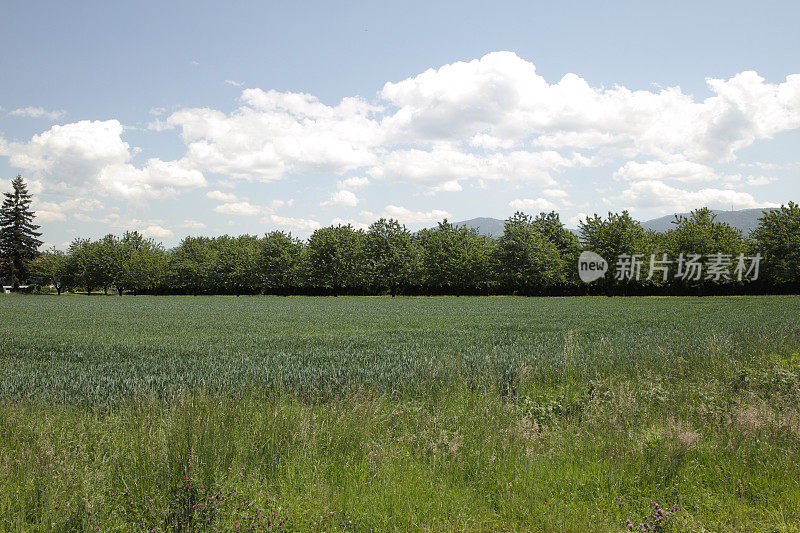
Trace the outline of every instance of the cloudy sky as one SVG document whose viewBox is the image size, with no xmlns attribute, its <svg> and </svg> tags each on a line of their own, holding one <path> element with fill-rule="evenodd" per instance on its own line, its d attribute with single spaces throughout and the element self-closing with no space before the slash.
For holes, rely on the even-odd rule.
<svg viewBox="0 0 800 533">
<path fill-rule="evenodd" d="M 382 216 L 397 218 L 414 230 L 442 219 L 461 220 L 482 216 L 505 218 L 515 211 L 557 210 L 572 228 L 582 215 L 627 209 L 642 220 L 706 205 L 724 209 L 766 207 L 797 199 L 800 191 L 800 5 L 796 2 L 560 2 L 545 7 L 532 2 L 350 2 L 345 6 L 303 2 L 133 2 L 31 3 L 5 0 L 0 25 L 0 176 L 5 184 L 19 172 L 28 180 L 46 242 L 62 247 L 73 238 L 137 229 L 171 246 L 187 235 L 259 233 L 279 229 L 304 237 L 317 227 L 344 222 L 361 227 Z"/>
</svg>

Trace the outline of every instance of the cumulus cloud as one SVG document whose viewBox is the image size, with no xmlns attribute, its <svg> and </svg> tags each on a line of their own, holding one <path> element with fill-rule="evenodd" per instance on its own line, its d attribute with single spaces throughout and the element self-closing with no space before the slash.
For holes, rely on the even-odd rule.
<svg viewBox="0 0 800 533">
<path fill-rule="evenodd" d="M 449 212 L 436 209 L 428 212 L 416 211 L 411 210 L 405 207 L 392 205 L 387 205 L 383 211 L 383 216 L 387 218 L 393 218 L 403 223 L 420 223 L 437 222 L 452 216 Z"/>
<path fill-rule="evenodd" d="M 322 227 L 320 223 L 314 220 L 301 218 L 287 217 L 273 214 L 261 219 L 261 223 L 269 224 L 277 229 L 295 231 L 305 234 L 313 231 Z"/>
<path fill-rule="evenodd" d="M 246 201 L 238 201 L 236 202 L 229 202 L 221 204 L 215 207 L 214 211 L 218 213 L 239 216 L 252 216 L 260 214 L 262 210 L 261 206 L 254 205 Z"/>
<path fill-rule="evenodd" d="M 345 226 L 348 225 L 352 226 L 355 230 L 367 230 L 370 224 L 357 221 L 353 219 L 345 219 L 337 217 L 331 220 L 331 225 L 341 225 Z"/>
<path fill-rule="evenodd" d="M 353 176 L 337 182 L 337 187 L 341 189 L 359 189 L 367 186 L 370 182 L 368 178 L 364 177 L 359 177 Z"/>
<path fill-rule="evenodd" d="M 562 189 L 545 189 L 541 192 L 546 196 L 554 198 L 568 198 L 568 193 Z"/>
<path fill-rule="evenodd" d="M 206 228 L 206 224 L 202 222 L 193 220 L 185 220 L 176 226 L 183 229 L 202 229 Z"/>
<path fill-rule="evenodd" d="M 584 222 L 589 216 L 585 213 L 579 212 L 574 216 L 569 218 L 567 222 L 568 227 L 575 228 L 579 227 L 580 223 Z"/>
<path fill-rule="evenodd" d="M 227 193 L 217 190 L 213 190 L 208 192 L 207 192 L 205 196 L 210 199 L 222 202 L 234 202 L 238 199 L 236 195 L 231 193 Z"/>
<path fill-rule="evenodd" d="M 664 180 L 669 179 L 687 183 L 722 180 L 731 182 L 740 180 L 742 175 L 727 175 L 718 173 L 710 166 L 688 161 L 663 162 L 650 160 L 644 163 L 629 161 L 614 173 L 614 178 L 623 181 L 652 180 Z"/>
<path fill-rule="evenodd" d="M 552 202 L 546 199 L 540 197 L 535 199 L 516 199 L 511 201 L 508 205 L 515 210 L 532 212 L 535 211 L 550 211 L 557 210 L 558 206 Z"/>
<path fill-rule="evenodd" d="M 353 207 L 358 205 L 359 201 L 358 197 L 353 192 L 346 190 L 339 190 L 331 194 L 330 199 L 321 203 L 322 206 L 337 206 Z"/>
<path fill-rule="evenodd" d="M 666 212 L 673 211 L 687 211 L 704 206 L 720 209 L 739 209 L 765 207 L 778 207 L 777 204 L 757 201 L 751 194 L 730 189 L 707 188 L 696 191 L 691 191 L 673 187 L 662 182 L 653 180 L 654 181 L 638 181 L 630 184 L 630 187 L 621 194 L 620 199 L 628 209 L 647 208 L 656 208 Z"/>
<path fill-rule="evenodd" d="M 750 176 L 745 179 L 747 185 L 754 186 L 762 186 L 777 181 L 777 178 L 773 177 L 761 176 Z"/>
<path fill-rule="evenodd" d="M 483 156 L 445 148 L 435 148 L 429 151 L 416 149 L 398 150 L 387 154 L 382 160 L 380 164 L 369 169 L 368 173 L 377 179 L 392 181 L 404 181 L 418 184 L 435 191 L 459 191 L 463 189 L 459 181 L 473 178 L 487 180 L 509 180 L 522 181 L 537 185 L 547 186 L 557 184 L 550 172 L 561 167 L 570 167 L 582 164 L 583 160 L 579 157 L 567 158 L 555 151 L 495 153 Z"/>
<path fill-rule="evenodd" d="M 247 89 L 242 92 L 242 106 L 230 114 L 206 108 L 185 109 L 172 114 L 166 121 L 170 126 L 180 128 L 182 136 L 187 145 L 186 157 L 198 168 L 238 178 L 268 181 L 281 178 L 292 172 L 329 172 L 340 173 L 373 163 L 375 159 L 372 149 L 380 144 L 381 135 L 379 125 L 371 116 L 378 108 L 359 98 L 345 98 L 336 106 L 325 105 L 312 95 L 300 93 L 284 93 L 271 90 Z"/>
<path fill-rule="evenodd" d="M 104 204 L 95 198 L 83 198 L 79 197 L 65 200 L 59 202 L 41 201 L 37 198 L 34 199 L 33 209 L 39 222 L 55 222 L 66 221 L 68 215 L 77 213 L 80 214 L 92 212 L 98 212 L 104 208 Z"/>
<path fill-rule="evenodd" d="M 188 168 L 183 161 L 164 161 L 154 158 L 148 159 L 143 167 L 138 168 L 129 162 L 136 151 L 122 140 L 123 127 L 118 120 L 96 121 L 83 120 L 78 122 L 54 126 L 48 130 L 34 136 L 27 142 L 0 142 L 0 155 L 7 155 L 12 166 L 22 169 L 33 175 L 33 181 L 40 190 L 44 185 L 53 190 L 71 192 L 75 194 L 97 193 L 109 195 L 118 195 L 128 198 L 170 196 L 179 191 L 206 186 L 205 178 L 199 170 Z"/>
<path fill-rule="evenodd" d="M 733 160 L 735 151 L 751 144 L 758 139 L 770 138 L 778 132 L 800 126 L 800 75 L 790 75 L 780 84 L 767 83 L 755 71 L 742 72 L 727 80 L 707 79 L 707 85 L 715 95 L 699 102 L 676 86 L 654 91 L 634 91 L 618 85 L 608 89 L 592 87 L 578 75 L 570 73 L 553 85 L 536 73 L 535 65 L 510 52 L 493 52 L 473 61 L 452 63 L 395 83 L 386 83 L 380 95 L 398 110 L 383 120 L 387 137 L 398 142 L 449 141 L 455 139 L 474 139 L 473 144 L 492 147 L 506 146 L 526 140 L 542 147 L 609 150 L 619 154 L 632 153 L 653 155 L 661 159 L 676 157 L 713 161 Z"/>
<path fill-rule="evenodd" d="M 28 107 L 15 109 L 10 111 L 9 114 L 15 116 L 35 118 L 46 118 L 52 120 L 56 120 L 63 117 L 67 114 L 65 110 L 55 110 L 49 111 L 41 107 Z"/>
<path fill-rule="evenodd" d="M 174 232 L 170 230 L 159 225 L 154 224 L 148 226 L 141 230 L 141 234 L 146 237 L 157 239 L 161 239 L 170 238 L 174 236 Z"/>
</svg>

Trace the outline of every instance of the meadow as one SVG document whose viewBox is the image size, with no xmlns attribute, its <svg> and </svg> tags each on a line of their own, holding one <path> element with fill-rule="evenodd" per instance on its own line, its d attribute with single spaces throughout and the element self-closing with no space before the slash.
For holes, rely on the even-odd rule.
<svg viewBox="0 0 800 533">
<path fill-rule="evenodd" d="M 472 297 L 351 297 L 33 296 L 0 296 L 0 530 L 13 531 L 353 530 L 496 531 L 800 531 L 800 299 L 796 296 L 573 298 Z"/>
</svg>

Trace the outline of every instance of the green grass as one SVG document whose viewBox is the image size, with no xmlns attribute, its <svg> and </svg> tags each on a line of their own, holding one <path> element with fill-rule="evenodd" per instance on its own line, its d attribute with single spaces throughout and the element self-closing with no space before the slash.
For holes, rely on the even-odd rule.
<svg viewBox="0 0 800 533">
<path fill-rule="evenodd" d="M 625 531 L 628 518 L 637 524 L 655 509 L 650 502 L 680 506 L 660 527 L 665 531 L 800 531 L 800 298 L 788 296 L 705 298 L 543 298 L 481 297 L 403 298 L 371 297 L 20 297 L 0 297 L 0 528 L 7 530 L 224 530 L 259 525 L 295 530 L 466 530 Z"/>
</svg>

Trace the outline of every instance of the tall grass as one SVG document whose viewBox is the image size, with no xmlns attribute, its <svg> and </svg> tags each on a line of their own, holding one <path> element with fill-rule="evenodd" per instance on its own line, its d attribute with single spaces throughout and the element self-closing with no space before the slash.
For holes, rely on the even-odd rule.
<svg viewBox="0 0 800 533">
<path fill-rule="evenodd" d="M 800 520 L 800 301 L 791 297 L 576 299 L 474 298 L 14 298 L 0 299 L 0 370 L 0 528 L 10 531 L 127 531 L 284 529 L 297 530 L 464 530 L 621 531 L 629 528 L 670 531 L 797 531 Z"/>
</svg>

